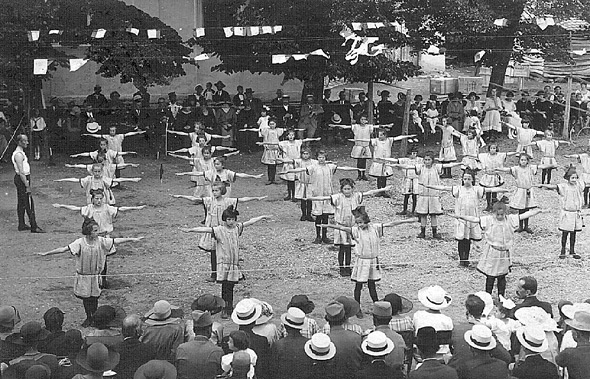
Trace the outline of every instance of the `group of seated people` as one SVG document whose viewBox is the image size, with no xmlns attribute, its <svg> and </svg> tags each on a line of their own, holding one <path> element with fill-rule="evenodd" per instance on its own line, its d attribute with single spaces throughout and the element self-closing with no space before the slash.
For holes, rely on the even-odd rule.
<svg viewBox="0 0 590 379">
<path fill-rule="evenodd" d="M 359 303 L 347 296 L 340 296 L 329 302 L 320 313 L 326 321 L 322 328 L 312 316 L 316 305 L 305 295 L 293 296 L 276 322 L 273 308 L 269 303 L 252 298 L 241 299 L 233 311 L 230 322 L 216 321 L 216 315 L 224 308 L 224 301 L 216 296 L 205 293 L 192 302 L 190 315 L 184 318 L 182 309 L 160 299 L 144 316 L 128 315 L 118 306 L 101 305 L 94 314 L 91 328 L 63 330 L 64 312 L 52 307 L 43 314 L 44 328 L 39 321 L 27 321 L 16 331 L 21 317 L 14 306 L 0 306 L 0 358 L 3 379 L 83 379 L 115 376 L 119 379 L 212 379 L 219 376 L 251 379 L 380 378 L 491 378 L 537 379 L 566 377 L 577 379 L 590 377 L 590 303 L 558 302 L 558 317 L 554 318 L 552 305 L 536 298 L 537 282 L 533 276 L 520 278 L 516 292 L 520 304 L 501 296 L 496 300 L 486 292 L 470 293 L 464 301 L 466 318 L 454 320 L 443 312 L 452 304 L 452 297 L 438 285 L 422 288 L 416 296 L 424 308 L 409 315 L 414 303 L 393 292 L 374 303 L 371 313 L 373 326 L 365 330 L 353 321 L 353 317 L 364 318 Z"/>
</svg>

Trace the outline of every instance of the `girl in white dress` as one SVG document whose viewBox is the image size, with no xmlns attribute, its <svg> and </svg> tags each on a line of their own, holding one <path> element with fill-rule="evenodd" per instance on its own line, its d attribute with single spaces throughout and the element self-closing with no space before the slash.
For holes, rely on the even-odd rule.
<svg viewBox="0 0 590 379">
<path fill-rule="evenodd" d="M 574 166 L 570 166 L 567 170 L 564 177 L 568 182 L 555 185 L 549 184 L 540 184 L 538 187 L 556 190 L 561 197 L 562 203 L 562 208 L 559 220 L 558 229 L 562 232 L 561 243 L 561 253 L 559 258 L 564 259 L 566 256 L 566 245 L 568 234 L 570 239 L 570 255 L 576 259 L 581 259 L 580 255 L 575 253 L 576 233 L 581 231 L 583 226 L 583 219 L 581 213 L 583 203 L 584 191 L 588 188 L 584 180 L 580 179 Z"/>
<path fill-rule="evenodd" d="M 503 167 L 507 157 L 518 154 L 517 152 L 512 152 L 504 153 L 498 152 L 498 146 L 497 142 L 490 142 L 488 145 L 488 153 L 479 153 L 479 160 L 483 174 L 479 181 L 479 185 L 485 188 L 493 188 L 501 186 L 504 184 L 504 178 L 495 170 L 498 168 Z M 497 202 L 497 196 L 496 192 L 487 192 L 486 195 L 487 206 L 486 211 L 491 211 L 493 203 Z"/>
<path fill-rule="evenodd" d="M 500 134 L 502 130 L 501 125 L 501 116 L 500 112 L 503 108 L 502 107 L 502 101 L 499 96 L 499 91 L 494 88 L 491 91 L 490 96 L 486 98 L 485 103 L 483 109 L 485 111 L 485 115 L 484 120 L 482 124 L 482 131 L 484 135 L 488 135 L 490 137 L 496 134 Z"/>
<path fill-rule="evenodd" d="M 448 186 L 423 184 L 424 187 L 441 191 L 450 191 L 456 199 L 455 204 L 455 214 L 458 215 L 480 217 L 479 204 L 479 200 L 485 196 L 483 195 L 489 193 L 508 192 L 508 190 L 497 187 L 493 188 L 486 188 L 476 185 L 475 174 L 472 170 L 466 170 L 463 174 L 461 186 Z M 472 223 L 457 219 L 455 229 L 455 238 L 458 242 L 458 250 L 460 265 L 464 267 L 469 267 L 469 257 L 472 241 L 478 241 L 482 239 L 481 227 L 477 223 Z"/>
<path fill-rule="evenodd" d="M 354 218 L 352 211 L 361 205 L 365 197 L 376 195 L 389 190 L 387 187 L 375 190 L 371 190 L 363 193 L 354 191 L 355 184 L 354 180 L 347 178 L 340 179 L 340 193 L 329 196 L 315 197 L 308 198 L 308 200 L 315 201 L 323 201 L 330 200 L 335 210 L 334 221 L 339 225 L 349 227 L 354 226 Z M 354 244 L 349 233 L 337 230 L 334 233 L 334 245 L 339 247 L 338 259 L 340 276 L 350 276 L 352 271 L 350 267 L 351 257 L 351 249 Z"/>
<path fill-rule="evenodd" d="M 269 119 L 268 128 L 259 129 L 259 132 L 263 140 L 260 144 L 264 145 L 264 151 L 260 162 L 267 166 L 267 171 L 268 181 L 266 185 L 275 184 L 276 169 L 278 162 L 277 160 L 280 154 L 279 143 L 279 139 L 286 130 L 282 128 L 276 128 L 277 124 L 275 119 Z"/>
<path fill-rule="evenodd" d="M 520 153 L 524 152 L 532 158 L 534 157 L 532 146 L 534 137 L 538 135 L 544 135 L 544 132 L 539 131 L 529 128 L 530 124 L 529 119 L 521 119 L 521 127 L 504 122 L 503 122 L 510 130 L 515 132 L 518 144 L 517 147 L 516 152 Z"/>
<path fill-rule="evenodd" d="M 203 128 L 203 124 L 199 121 L 195 121 L 194 126 L 192 132 L 183 132 L 170 130 L 166 131 L 171 134 L 181 135 L 188 136 L 191 142 L 191 147 L 196 147 L 200 146 L 201 148 L 204 146 L 199 140 L 201 136 L 204 136 L 206 140 L 205 142 L 206 144 L 210 142 L 212 138 L 224 139 L 228 139 L 231 137 L 226 135 L 226 136 L 211 134 L 204 132 Z M 183 152 L 184 149 L 174 151 L 174 153 Z"/>
<path fill-rule="evenodd" d="M 441 144 L 441 148 L 439 154 L 438 160 L 443 164 L 453 162 L 457 160 L 456 154 L 454 146 L 453 136 L 460 136 L 456 130 L 448 122 L 448 118 L 441 118 L 441 124 L 437 124 L 437 127 L 441 129 L 442 133 Z M 444 168 L 441 173 L 441 178 L 451 178 L 451 172 L 449 168 Z"/>
<path fill-rule="evenodd" d="M 404 177 L 401 188 L 402 194 L 404 195 L 403 206 L 403 211 L 396 213 L 399 215 L 407 215 L 410 196 L 412 199 L 412 207 L 411 214 L 414 214 L 416 208 L 419 189 L 418 176 L 415 169 L 411 168 L 412 169 L 403 169 L 404 173 Z M 417 156 L 417 147 L 413 145 L 409 152 L 409 157 L 396 159 L 392 158 L 381 158 L 381 160 L 392 163 L 398 163 L 409 166 L 414 166 L 423 163 L 423 158 Z M 385 167 L 390 168 L 392 167 L 388 164 L 384 164 Z"/>
<path fill-rule="evenodd" d="M 542 170 L 542 184 L 550 184 L 551 180 L 551 171 L 557 167 L 557 162 L 555 156 L 557 148 L 562 144 L 571 144 L 571 142 L 563 140 L 553 140 L 553 131 L 549 129 L 544 131 L 545 139 L 537 141 L 531 144 L 537 146 L 542 153 L 541 164 L 545 166 Z"/>
<path fill-rule="evenodd" d="M 307 199 L 307 197 L 311 196 L 311 176 L 306 172 L 306 168 L 318 164 L 317 160 L 311 158 L 311 153 L 309 148 L 303 147 L 300 154 L 301 158 L 299 159 L 290 159 L 292 160 L 280 159 L 284 164 L 284 170 L 281 175 L 288 177 L 288 175 L 294 175 L 295 181 L 295 186 L 294 199 L 300 200 L 301 212 L 302 213 L 300 221 L 314 221 L 312 214 L 312 201 Z M 304 169 L 296 174 L 289 171 L 295 169 Z"/>
<path fill-rule="evenodd" d="M 303 143 L 313 141 L 318 141 L 322 138 L 308 138 L 301 140 L 295 140 L 295 130 L 290 128 L 287 132 L 287 139 L 279 142 L 280 157 L 276 160 L 283 163 L 283 172 L 296 167 L 294 167 L 293 161 L 301 157 L 301 147 Z M 296 202 L 295 193 L 295 182 L 296 176 L 292 173 L 287 174 L 280 174 L 280 178 L 287 182 L 287 196 L 283 199 L 287 201 L 291 200 Z"/>
<path fill-rule="evenodd" d="M 416 220 L 407 220 L 393 221 L 386 223 L 371 223 L 368 215 L 365 210 L 365 207 L 361 206 L 352 211 L 356 225 L 350 226 L 345 226 L 337 224 L 324 224 L 321 228 L 332 228 L 350 234 L 355 244 L 355 249 L 357 257 L 351 275 L 351 280 L 355 282 L 354 297 L 356 301 L 360 304 L 361 291 L 364 283 L 368 283 L 367 284 L 371 298 L 374 302 L 379 300 L 377 295 L 376 286 L 376 282 L 381 279 L 381 270 L 379 262 L 380 246 L 380 240 L 383 235 L 384 227 L 390 227 L 406 223 L 412 223 Z"/>
<path fill-rule="evenodd" d="M 259 197 L 253 197 L 231 198 L 227 193 L 227 188 L 225 182 L 213 182 L 212 189 L 213 196 L 200 198 L 191 196 L 179 195 L 171 195 L 172 197 L 190 200 L 196 203 L 202 203 L 207 209 L 207 215 L 205 221 L 205 227 L 215 227 L 223 224 L 223 217 L 224 210 L 231 206 L 236 210 L 239 203 L 265 199 L 267 196 Z M 211 273 L 210 277 L 207 281 L 212 282 L 216 280 L 217 261 L 216 248 L 216 241 L 211 234 L 204 234 L 201 238 L 198 247 L 201 249 L 210 253 Z"/>
<path fill-rule="evenodd" d="M 579 175 L 579 179 L 580 179 L 586 183 L 590 183 L 590 156 L 586 153 L 582 153 L 580 154 L 564 155 L 565 158 L 573 158 L 578 159 L 582 167 L 581 172 Z M 584 206 L 588 207 L 589 201 L 589 193 L 590 188 L 586 187 L 583 192 L 584 198 Z"/>
<path fill-rule="evenodd" d="M 259 216 L 242 223 L 237 223 L 237 217 L 239 213 L 232 204 L 223 210 L 221 217 L 222 224 L 212 227 L 180 228 L 181 231 L 186 232 L 204 233 L 216 241 L 218 253 L 218 259 L 216 263 L 216 276 L 214 280 L 222 284 L 221 296 L 225 303 L 225 308 L 221 316 L 222 319 L 228 319 L 233 311 L 233 290 L 235 285 L 243 275 L 240 270 L 239 240 L 244 228 L 262 220 L 267 219 L 273 216 L 267 215 Z"/>
<path fill-rule="evenodd" d="M 374 125 L 368 123 L 368 116 L 362 115 L 359 120 L 359 124 L 345 125 L 333 124 L 333 126 L 343 129 L 351 129 L 353 133 L 354 137 L 353 141 L 354 145 L 351 152 L 351 157 L 357 160 L 358 175 L 356 180 L 368 180 L 366 176 L 367 159 L 371 158 L 371 151 L 370 147 L 371 141 L 371 136 L 374 130 Z"/>
<path fill-rule="evenodd" d="M 411 136 L 387 137 L 387 131 L 384 129 L 378 129 L 378 138 L 374 138 L 370 140 L 370 146 L 372 153 L 372 162 L 369 171 L 369 175 L 377 178 L 377 187 L 378 189 L 386 187 L 387 183 L 387 178 L 393 174 L 392 168 L 379 161 L 383 159 L 391 161 L 391 154 L 394 141 L 397 141 Z M 395 159 L 393 163 L 398 163 Z"/>
</svg>

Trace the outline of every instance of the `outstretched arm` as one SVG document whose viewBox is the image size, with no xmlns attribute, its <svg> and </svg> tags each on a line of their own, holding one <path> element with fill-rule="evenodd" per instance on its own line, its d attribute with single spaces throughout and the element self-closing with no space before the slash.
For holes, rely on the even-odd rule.
<svg viewBox="0 0 590 379">
<path fill-rule="evenodd" d="M 451 168 L 459 166 L 463 165 L 462 164 L 462 162 L 456 162 L 452 163 L 446 163 L 442 164 L 442 167 L 445 168 Z"/>
<path fill-rule="evenodd" d="M 558 141 L 558 145 L 564 144 L 571 145 L 572 143 L 572 142 L 564 140 L 556 140 L 557 143 Z"/>
<path fill-rule="evenodd" d="M 172 134 L 183 135 L 188 136 L 189 134 L 189 133 L 177 131 L 171 130 L 167 130 L 168 133 Z"/>
<path fill-rule="evenodd" d="M 323 228 L 331 228 L 340 230 L 350 234 L 352 233 L 352 228 L 336 224 L 321 224 L 317 226 L 319 226 Z"/>
<path fill-rule="evenodd" d="M 412 138 L 418 135 L 414 134 L 411 134 L 413 135 L 402 135 L 394 137 L 393 138 L 394 141 L 398 141 L 403 139 Z"/>
<path fill-rule="evenodd" d="M 116 154 L 120 155 L 124 155 L 137 154 L 137 152 L 132 151 L 129 151 L 125 152 L 119 152 Z"/>
<path fill-rule="evenodd" d="M 238 149 L 230 147 L 223 146 L 219 146 L 215 145 L 217 146 L 213 146 L 212 150 L 216 151 L 227 150 L 234 151 L 238 151 Z M 225 136 L 222 138 L 231 137 L 229 136 Z"/>
<path fill-rule="evenodd" d="M 529 218 L 541 213 L 547 213 L 551 211 L 548 209 L 544 209 L 536 208 L 521 214 L 519 214 L 519 219 L 522 220 Z"/>
<path fill-rule="evenodd" d="M 184 153 L 189 152 L 189 148 L 183 148 L 173 151 L 168 151 L 169 156 L 170 155 L 178 153 Z"/>
<path fill-rule="evenodd" d="M 536 186 L 540 188 L 544 188 L 552 190 L 557 190 L 557 185 L 553 184 L 537 184 Z"/>
<path fill-rule="evenodd" d="M 113 238 L 113 240 L 115 244 L 119 244 L 129 242 L 136 242 L 141 240 L 145 238 L 145 237 L 141 236 L 143 237 L 129 238 Z"/>
<path fill-rule="evenodd" d="M 197 202 L 198 203 L 202 202 L 203 200 L 202 198 L 198 197 L 191 196 L 185 195 L 169 195 L 172 197 L 177 198 L 184 199 Z"/>
<path fill-rule="evenodd" d="M 175 173 L 175 175 L 180 176 L 184 176 L 188 175 L 195 176 L 204 176 L 204 172 L 200 171 L 196 172 L 187 172 Z"/>
<path fill-rule="evenodd" d="M 76 178 L 65 178 L 63 179 L 58 179 L 53 181 L 56 182 L 71 182 L 76 183 L 80 182 L 80 179 Z"/>
<path fill-rule="evenodd" d="M 82 136 L 88 136 L 94 138 L 104 138 L 105 135 L 103 134 L 92 134 L 84 133 L 86 134 L 82 134 Z"/>
<path fill-rule="evenodd" d="M 210 134 L 208 135 L 212 138 L 221 139 L 228 139 L 232 137 L 229 135 L 224 136 L 215 134 Z"/>
<path fill-rule="evenodd" d="M 118 211 L 122 212 L 134 210 L 140 210 L 145 208 L 146 206 L 147 205 L 143 205 L 139 206 L 134 206 L 118 207 Z"/>
<path fill-rule="evenodd" d="M 57 254 L 64 253 L 68 251 L 69 251 L 69 247 L 67 246 L 63 247 L 60 247 L 46 252 L 40 253 L 36 253 L 39 255 L 44 256 Z"/>
<path fill-rule="evenodd" d="M 504 124 L 510 129 L 517 130 L 518 128 L 514 125 L 511 124 L 504 121 L 499 121 Z"/>
<path fill-rule="evenodd" d="M 255 201 L 259 201 L 263 200 L 269 196 L 262 196 L 260 197 L 244 197 L 238 198 L 238 201 L 242 203 L 247 202 Z"/>
<path fill-rule="evenodd" d="M 469 222 L 478 223 L 481 221 L 480 217 L 472 216 L 466 216 L 454 214 L 447 214 L 451 217 L 461 220 Z"/>
<path fill-rule="evenodd" d="M 263 215 L 251 219 L 243 223 L 243 225 L 244 227 L 252 225 L 262 220 L 267 219 L 269 219 L 273 216 L 271 215 Z"/>
<path fill-rule="evenodd" d="M 329 127 L 344 129 L 352 129 L 352 125 L 347 125 L 333 124 L 329 124 Z"/>
<path fill-rule="evenodd" d="M 296 173 L 305 172 L 306 170 L 305 166 L 300 168 L 295 168 L 286 170 L 281 173 L 285 174 L 292 173 Z M 292 162 L 295 160 L 282 160 L 285 162 Z"/>
<path fill-rule="evenodd" d="M 70 168 L 77 168 L 86 169 L 87 167 L 87 165 L 83 164 L 65 164 L 65 167 Z"/>
<path fill-rule="evenodd" d="M 120 169 L 124 169 L 128 167 L 132 167 L 135 168 L 139 167 L 139 164 L 131 163 L 119 163 L 114 165 L 117 167 L 115 168 Z"/>
<path fill-rule="evenodd" d="M 193 228 L 179 228 L 182 232 L 186 232 L 205 233 L 213 233 L 213 228 L 209 227 L 197 227 Z"/>
<path fill-rule="evenodd" d="M 142 179 L 140 178 L 115 178 L 111 180 L 114 182 L 138 182 Z"/>
<path fill-rule="evenodd" d="M 406 220 L 401 220 L 393 221 L 386 223 L 383 224 L 383 227 L 389 227 L 396 226 L 401 224 L 412 223 L 418 222 L 418 219 L 404 219 Z"/>
<path fill-rule="evenodd" d="M 76 206 L 71 205 L 59 204 L 56 203 L 51 205 L 56 208 L 61 208 L 70 210 L 75 211 L 79 211 L 83 208 Z"/>
<path fill-rule="evenodd" d="M 512 156 L 519 154 L 521 153 L 518 152 L 508 152 L 506 153 L 507 157 Z"/>
<path fill-rule="evenodd" d="M 565 158 L 572 158 L 576 159 L 580 158 L 580 154 L 571 154 L 569 155 L 564 155 Z"/>
<path fill-rule="evenodd" d="M 318 137 L 319 138 L 307 138 L 300 140 L 304 143 L 306 142 L 319 141 L 322 139 Z"/>
<path fill-rule="evenodd" d="M 184 156 L 172 153 L 168 153 L 169 156 L 181 159 L 192 161 L 193 159 L 193 158 L 186 156 Z"/>
<path fill-rule="evenodd" d="M 374 160 L 381 161 L 383 161 L 393 163 L 399 163 L 399 159 L 395 158 L 374 158 Z"/>
<path fill-rule="evenodd" d="M 134 132 L 130 132 L 123 134 L 124 137 L 128 137 L 136 135 L 140 135 L 141 134 L 146 133 L 146 131 L 132 131 Z"/>
<path fill-rule="evenodd" d="M 495 187 L 487 188 L 489 187 L 484 187 L 484 193 L 504 193 L 511 192 L 511 190 L 509 189 L 499 187 Z"/>
<path fill-rule="evenodd" d="M 503 172 L 507 173 L 511 171 L 511 168 L 509 167 L 498 167 L 500 168 L 495 168 L 494 171 L 499 172 Z"/>
<path fill-rule="evenodd" d="M 452 186 L 437 185 L 433 185 L 421 183 L 420 182 L 417 184 L 421 185 L 426 188 L 443 191 L 452 191 Z"/>
<path fill-rule="evenodd" d="M 83 152 L 85 153 L 81 153 L 70 155 L 71 158 L 82 157 L 90 157 L 91 152 Z"/>
<path fill-rule="evenodd" d="M 240 173 L 236 173 L 235 176 L 241 178 L 248 178 L 259 179 L 263 177 L 263 174 L 252 174 Z"/>
<path fill-rule="evenodd" d="M 232 151 L 227 153 L 222 154 L 222 156 L 227 157 L 234 155 L 236 155 L 240 153 L 240 151 L 238 150 L 234 150 L 236 151 Z"/>
<path fill-rule="evenodd" d="M 362 193 L 363 197 L 373 196 L 384 192 L 389 191 L 393 189 L 393 186 L 386 186 L 386 187 L 378 189 L 370 190 Z"/>
<path fill-rule="evenodd" d="M 309 197 L 305 198 L 305 200 L 314 201 L 327 201 L 331 199 L 331 197 L 329 196 L 317 196 L 315 197 Z"/>
<path fill-rule="evenodd" d="M 366 169 L 360 169 L 356 167 L 344 166 L 337 166 L 337 170 L 348 171 L 366 171 Z"/>
</svg>

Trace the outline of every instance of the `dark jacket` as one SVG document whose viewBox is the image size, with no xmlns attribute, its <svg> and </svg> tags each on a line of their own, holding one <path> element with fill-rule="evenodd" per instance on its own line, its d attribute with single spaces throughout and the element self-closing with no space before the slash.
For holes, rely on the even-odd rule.
<svg viewBox="0 0 590 379">
<path fill-rule="evenodd" d="M 538 306 L 536 307 L 541 307 L 543 309 L 553 317 L 552 307 L 550 303 L 542 301 L 541 301 L 535 296 L 530 296 L 526 298 L 521 302 L 522 303 L 516 305 L 512 310 L 511 316 L 514 318 L 514 312 L 520 308 Z"/>
<path fill-rule="evenodd" d="M 409 379 L 458 379 L 457 373 L 455 369 L 444 364 L 440 360 L 430 359 L 424 361 L 421 366 L 414 371 L 410 372 Z"/>
<path fill-rule="evenodd" d="M 335 364 L 335 369 L 336 377 L 341 378 L 354 378 L 361 365 L 363 354 L 360 346 L 362 341 L 360 335 L 354 332 L 348 330 L 344 330 L 342 326 L 331 326 L 330 331 L 330 337 L 336 348 L 336 354 L 334 358 Z"/>
<path fill-rule="evenodd" d="M 45 340 L 40 342 L 38 346 L 38 350 L 43 353 L 53 354 L 59 357 L 64 357 L 68 355 L 71 349 L 71 348 L 63 330 L 62 330 L 51 333 Z"/>
<path fill-rule="evenodd" d="M 271 350 L 272 378 L 277 379 L 304 379 L 310 376 L 311 368 L 313 361 L 306 354 L 304 350 L 304 346 L 308 339 L 300 335 L 290 335 L 275 342 Z"/>
<path fill-rule="evenodd" d="M 128 338 L 124 340 L 114 348 L 119 352 L 120 356 L 119 364 L 115 367 L 114 371 L 117 372 L 117 377 L 120 379 L 132 379 L 136 370 L 142 365 L 155 358 L 156 354 L 155 350 L 150 346 L 143 343 L 137 338 Z"/>
<path fill-rule="evenodd" d="M 509 379 L 509 371 L 506 363 L 500 360 L 491 357 L 488 355 L 486 356 L 473 356 L 461 361 L 456 368 L 459 379 Z"/>
<path fill-rule="evenodd" d="M 452 343 L 453 349 L 453 356 L 449 364 L 451 366 L 456 368 L 461 360 L 472 357 L 470 346 L 467 343 L 464 338 L 464 333 L 472 329 L 473 325 L 467 322 L 454 324 Z M 498 342 L 496 346 L 489 354 L 494 358 L 504 361 L 508 365 L 511 361 L 511 354 Z"/>
<path fill-rule="evenodd" d="M 248 336 L 250 343 L 250 347 L 257 354 L 256 375 L 257 379 L 272 379 L 272 376 L 270 375 L 271 365 L 271 354 L 270 345 L 267 338 L 254 333 L 251 326 L 240 326 L 239 330 L 244 331 Z"/>
<path fill-rule="evenodd" d="M 382 360 L 374 360 L 369 364 L 364 367 L 356 373 L 356 379 L 403 379 L 404 377 L 402 370 L 398 368 L 393 368 L 389 366 Z"/>
<path fill-rule="evenodd" d="M 570 379 L 586 379 L 590 377 L 590 344 L 587 343 L 583 344 L 578 343 L 577 348 L 566 348 L 556 356 L 556 364 L 562 367 L 567 368 Z"/>
<path fill-rule="evenodd" d="M 527 356 L 525 360 L 514 369 L 512 375 L 519 379 L 559 379 L 557 368 L 554 364 L 543 358 L 538 354 Z"/>
</svg>

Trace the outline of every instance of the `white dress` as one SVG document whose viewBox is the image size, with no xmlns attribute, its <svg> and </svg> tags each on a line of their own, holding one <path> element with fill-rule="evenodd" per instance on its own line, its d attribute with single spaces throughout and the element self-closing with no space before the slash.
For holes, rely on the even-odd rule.
<svg viewBox="0 0 590 379">
<path fill-rule="evenodd" d="M 420 215 L 438 215 L 443 214 L 442 207 L 440 201 L 440 192 L 439 190 L 427 188 L 423 186 L 419 186 L 417 203 L 415 212 Z M 419 182 L 426 184 L 437 186 L 441 184 L 440 179 L 440 175 L 442 171 L 442 164 L 433 164 L 431 168 L 427 168 L 423 163 L 416 166 L 416 171 L 419 177 Z"/>
<path fill-rule="evenodd" d="M 550 140 L 540 140 L 536 142 L 536 144 L 542 154 L 541 163 L 543 165 L 557 165 L 557 160 L 556 162 L 555 156 L 556 150 L 559 145 L 559 142 L 554 140 L 548 141 Z"/>
<path fill-rule="evenodd" d="M 534 177 L 536 174 L 538 169 L 536 165 L 529 165 L 525 167 L 515 166 L 510 168 L 510 172 L 516 180 L 516 189 L 512 196 L 510 203 L 510 207 L 520 210 L 524 210 L 537 207 L 538 205 L 535 194 L 535 191 L 533 187 Z"/>
<path fill-rule="evenodd" d="M 483 175 L 480 179 L 479 184 L 483 187 L 491 188 L 500 186 L 504 184 L 504 179 L 497 173 L 493 171 L 498 168 L 502 168 L 507 157 L 507 153 L 498 153 L 494 154 L 486 153 L 480 153 L 479 156 L 479 160 L 483 171 Z"/>
<path fill-rule="evenodd" d="M 391 152 L 394 141 L 393 137 L 389 137 L 383 140 L 376 138 L 371 139 L 371 144 L 373 147 L 373 159 L 378 158 L 391 158 Z M 375 177 L 388 177 L 393 175 L 393 168 L 380 162 L 373 160 L 369 169 L 368 174 Z"/>
<path fill-rule="evenodd" d="M 311 176 L 306 170 L 296 174 L 295 199 L 303 199 L 312 196 L 311 185 Z M 300 159 L 296 159 L 294 165 L 295 163 L 295 168 L 307 168 L 318 164 L 317 160 L 310 159 L 306 160 Z"/>
<path fill-rule="evenodd" d="M 355 144 L 352 149 L 351 154 L 351 158 L 362 159 L 366 159 L 371 158 L 370 143 L 371 135 L 373 132 L 375 126 L 367 124 L 366 125 L 358 124 L 352 124 L 352 131 L 354 135 L 355 140 Z M 360 140 L 367 140 L 365 141 L 358 141 Z"/>
<path fill-rule="evenodd" d="M 333 193 L 332 182 L 333 176 L 337 169 L 336 164 L 317 164 L 312 166 L 307 167 L 306 171 L 311 177 L 311 187 L 312 197 L 318 197 L 331 196 Z M 324 200 L 320 201 L 312 201 L 312 215 L 317 216 L 324 214 L 332 214 L 334 211 L 332 204 L 330 200 Z"/>
<path fill-rule="evenodd" d="M 369 223 L 365 229 L 355 226 L 352 227 L 352 237 L 355 241 L 356 261 L 353 267 L 351 276 L 351 280 L 360 283 L 366 283 L 368 280 L 377 281 L 381 279 L 381 274 L 379 264 L 378 256 L 380 249 L 380 239 L 383 235 L 383 224 L 379 223 Z"/>
<path fill-rule="evenodd" d="M 350 197 L 347 197 L 341 193 L 335 194 L 330 197 L 335 210 L 334 221 L 339 225 L 347 227 L 353 227 L 355 224 L 355 218 L 352 213 L 352 211 L 361 205 L 363 201 L 363 194 L 360 192 L 353 192 Z M 354 245 L 350 234 L 338 229 L 334 229 L 334 245 Z"/>
<path fill-rule="evenodd" d="M 285 130 L 281 128 L 267 128 L 259 130 L 265 143 L 264 147 L 264 151 L 261 159 L 261 163 L 268 165 L 273 165 L 277 164 L 277 159 L 279 156 L 280 151 L 279 148 L 279 137 L 283 134 Z"/>
<path fill-rule="evenodd" d="M 294 140 L 292 141 L 287 140 L 279 142 L 279 147 L 281 154 L 282 159 L 295 161 L 295 160 L 300 158 L 300 152 L 302 144 L 302 140 Z M 287 181 L 294 181 L 296 178 L 296 174 L 292 173 L 282 174 L 281 173 L 280 178 Z M 295 164 L 291 162 L 284 162 L 283 165 L 283 172 L 295 168 Z"/>
<path fill-rule="evenodd" d="M 404 177 L 401 190 L 403 195 L 418 194 L 419 192 L 419 183 L 418 176 L 415 169 L 403 169 L 404 173 Z M 403 165 L 416 166 L 423 163 L 423 158 L 419 157 L 414 158 L 416 159 L 406 158 L 400 158 L 399 163 Z"/>
<path fill-rule="evenodd" d="M 479 200 L 484 197 L 485 192 L 483 187 L 475 186 L 468 188 L 464 186 L 452 186 L 452 195 L 456 198 L 455 205 L 455 215 L 479 217 Z M 458 240 L 466 239 L 477 240 L 481 240 L 482 236 L 480 224 L 457 219 L 455 221 L 455 238 Z"/>
<path fill-rule="evenodd" d="M 218 199 L 211 197 L 202 197 L 203 203 L 207 210 L 207 215 L 205 221 L 205 226 L 214 228 L 223 224 L 222 215 L 223 211 L 227 209 L 231 204 L 237 210 L 238 200 L 237 198 L 230 198 L 223 196 Z M 211 233 L 204 233 L 201 237 L 198 247 L 203 250 L 208 251 L 212 251 L 216 250 L 216 240 Z"/>
<path fill-rule="evenodd" d="M 561 183 L 557 185 L 557 191 L 561 197 L 562 207 L 559 222 L 558 230 L 571 232 L 574 231 L 581 231 L 583 226 L 583 220 L 581 214 L 581 210 L 584 203 L 583 194 L 586 184 L 583 180 L 579 179 L 576 183 L 572 185 L 568 183 Z"/>
</svg>

